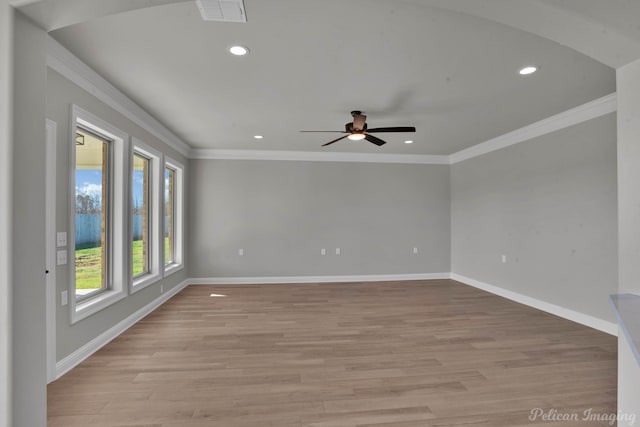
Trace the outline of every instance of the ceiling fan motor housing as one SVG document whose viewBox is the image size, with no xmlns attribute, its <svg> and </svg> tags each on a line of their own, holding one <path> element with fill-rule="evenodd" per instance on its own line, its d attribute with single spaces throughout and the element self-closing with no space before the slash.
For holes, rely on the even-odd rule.
<svg viewBox="0 0 640 427">
<path fill-rule="evenodd" d="M 363 129 L 357 130 L 354 127 L 352 122 L 345 124 L 345 128 L 346 132 L 351 133 L 362 133 L 367 130 L 367 124 L 365 123 L 363 127 Z"/>
<path fill-rule="evenodd" d="M 353 121 L 345 124 L 345 131 L 300 131 L 303 132 L 326 132 L 347 134 L 321 145 L 324 147 L 330 145 L 347 138 L 351 140 L 361 140 L 365 139 L 370 142 L 378 146 L 386 144 L 387 142 L 371 134 L 372 133 L 385 132 L 391 133 L 406 132 L 414 132 L 416 131 L 415 127 L 402 126 L 398 127 L 387 127 L 373 128 L 369 130 L 366 122 L 367 116 L 360 111 L 355 110 L 350 112 L 353 117 Z"/>
</svg>

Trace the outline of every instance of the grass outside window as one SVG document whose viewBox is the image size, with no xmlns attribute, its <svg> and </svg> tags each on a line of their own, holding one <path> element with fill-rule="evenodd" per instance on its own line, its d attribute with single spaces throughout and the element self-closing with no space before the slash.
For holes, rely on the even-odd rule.
<svg viewBox="0 0 640 427">
<path fill-rule="evenodd" d="M 101 270 L 101 247 L 98 247 L 76 250 L 75 256 L 76 262 L 76 289 L 89 290 L 97 290 L 101 288 L 100 272 Z M 142 267 L 144 263 L 144 255 L 142 250 L 143 240 L 137 240 L 133 242 L 133 271 L 139 271 Z M 168 250 L 169 244 L 168 238 L 164 238 L 164 242 L 165 250 Z"/>
</svg>

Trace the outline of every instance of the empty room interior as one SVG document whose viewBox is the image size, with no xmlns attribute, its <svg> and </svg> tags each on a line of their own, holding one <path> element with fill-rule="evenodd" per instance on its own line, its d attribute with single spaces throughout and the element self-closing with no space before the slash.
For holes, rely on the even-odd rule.
<svg viewBox="0 0 640 427">
<path fill-rule="evenodd" d="M 640 2 L 625 0 L 270 0 L 2 0 L 0 7 L 1 254 L 0 309 L 0 427 L 243 427 L 634 426 L 640 421 Z"/>
</svg>

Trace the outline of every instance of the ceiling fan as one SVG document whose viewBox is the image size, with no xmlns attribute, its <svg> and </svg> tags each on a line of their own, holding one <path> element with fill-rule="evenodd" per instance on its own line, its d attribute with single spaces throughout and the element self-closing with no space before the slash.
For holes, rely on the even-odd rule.
<svg viewBox="0 0 640 427">
<path fill-rule="evenodd" d="M 361 111 L 351 111 L 353 122 L 347 123 L 345 125 L 345 131 L 300 131 L 303 132 L 323 132 L 340 133 L 347 134 L 324 144 L 321 146 L 327 146 L 346 138 L 356 141 L 364 139 L 376 145 L 381 146 L 387 142 L 370 134 L 373 133 L 380 133 L 384 132 L 388 133 L 411 132 L 416 132 L 416 127 L 385 127 L 368 129 L 366 122 L 366 115 L 363 115 Z"/>
</svg>

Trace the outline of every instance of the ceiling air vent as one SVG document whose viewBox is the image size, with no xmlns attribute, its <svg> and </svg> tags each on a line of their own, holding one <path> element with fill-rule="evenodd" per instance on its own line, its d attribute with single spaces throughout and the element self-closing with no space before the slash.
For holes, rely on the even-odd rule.
<svg viewBox="0 0 640 427">
<path fill-rule="evenodd" d="M 247 23 L 243 0 L 196 0 L 199 9 L 203 19 L 207 21 L 221 21 L 228 22 Z"/>
</svg>

